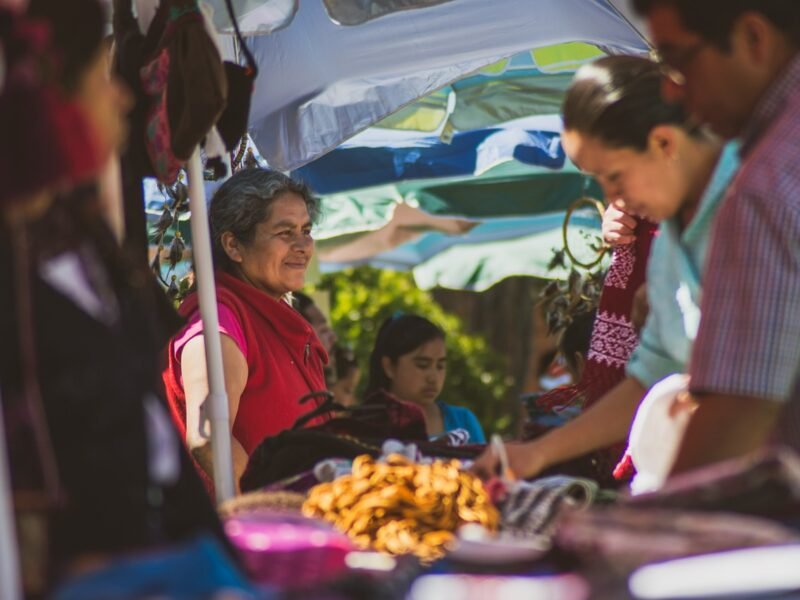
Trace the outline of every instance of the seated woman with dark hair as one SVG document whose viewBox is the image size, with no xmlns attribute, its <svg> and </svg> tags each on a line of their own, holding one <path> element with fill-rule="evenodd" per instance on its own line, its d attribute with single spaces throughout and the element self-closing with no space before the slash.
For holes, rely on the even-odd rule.
<svg viewBox="0 0 800 600">
<path fill-rule="evenodd" d="M 326 385 L 329 391 L 333 391 L 333 387 L 337 379 L 336 353 L 334 351 L 335 345 L 338 339 L 326 316 L 311 297 L 301 292 L 294 291 L 292 295 L 292 304 L 298 312 L 312 327 L 328 355 L 328 362 L 324 370 Z"/>
<path fill-rule="evenodd" d="M 564 328 L 558 343 L 558 349 L 565 361 L 567 369 L 575 383 L 580 381 L 582 377 L 589 350 L 596 312 L 591 311 L 579 314 L 573 317 L 571 322 Z"/>
<path fill-rule="evenodd" d="M 292 293 L 294 307 L 312 327 L 329 356 L 329 360 L 333 358 L 333 349 L 338 339 L 334 331 L 325 315 L 311 297 L 301 292 L 296 291 Z"/>
<path fill-rule="evenodd" d="M 361 377 L 361 370 L 355 356 L 354 352 L 349 348 L 336 344 L 333 349 L 335 372 L 335 382 L 329 387 L 335 399 L 338 403 L 348 407 L 355 406 L 356 402 L 355 393 Z"/>
<path fill-rule="evenodd" d="M 306 270 L 314 250 L 311 228 L 317 212 L 317 201 L 307 187 L 278 172 L 259 168 L 238 171 L 218 189 L 212 200 L 209 214 L 216 271 L 215 275 L 226 388 L 229 402 L 235 481 L 239 479 L 254 448 L 265 438 L 292 427 L 297 419 L 315 407 L 314 401 L 301 406 L 297 400 L 310 392 L 327 389 L 323 372 L 328 356 L 313 328 L 288 302 L 289 293 L 303 288 Z M 173 412 L 197 461 L 208 475 L 212 473 L 210 445 L 200 432 L 200 407 L 208 394 L 203 326 L 199 313 L 197 296 L 192 294 L 178 310 L 189 322 L 170 342 L 167 368 L 164 378 Z"/>
<path fill-rule="evenodd" d="M 485 437 L 481 426 L 476 417 L 469 409 L 447 404 L 438 399 L 444 384 L 446 373 L 446 357 L 445 334 L 441 329 L 424 317 L 411 314 L 400 314 L 387 319 L 381 326 L 370 358 L 368 383 L 365 395 L 365 401 L 377 392 L 384 391 L 396 396 L 400 400 L 418 405 L 424 413 L 428 435 L 434 437 L 458 430 L 465 430 L 469 436 L 468 443 L 485 443 Z"/>
</svg>

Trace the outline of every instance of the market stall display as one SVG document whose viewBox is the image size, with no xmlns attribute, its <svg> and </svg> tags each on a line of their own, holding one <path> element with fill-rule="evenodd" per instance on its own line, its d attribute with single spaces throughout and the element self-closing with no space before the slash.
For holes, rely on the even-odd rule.
<svg viewBox="0 0 800 600">
<path fill-rule="evenodd" d="M 386 463 L 378 463 L 366 455 L 356 458 L 353 464 L 352 474 L 313 488 L 303 508 L 304 515 L 311 517 L 320 517 L 334 524 L 341 531 L 346 532 L 357 545 L 363 548 L 372 548 L 394 554 L 413 553 L 425 562 L 442 557 L 448 544 L 454 541 L 456 528 L 466 523 L 478 523 L 493 532 L 499 525 L 499 516 L 480 480 L 473 475 L 460 469 L 459 461 L 437 461 L 430 464 L 414 464 L 404 457 L 396 454 L 389 456 Z"/>
<path fill-rule="evenodd" d="M 195 540 L 144 555 L 112 556 L 103 568 L 58 585 L 54 597 L 61 600 L 162 594 L 177 598 L 205 597 L 221 589 L 238 598 L 453 598 L 648 598 L 771 593 L 800 590 L 800 457 L 789 450 L 773 450 L 668 480 L 658 492 L 634 497 L 606 493 L 593 481 L 562 476 L 516 482 L 506 460 L 500 478 L 484 484 L 454 457 L 473 457 L 477 446 L 455 447 L 428 437 L 423 413 L 391 398 L 367 399 L 363 406 L 345 409 L 326 397 L 315 413 L 325 423 L 307 428 L 309 417 L 299 418 L 290 431 L 260 441 L 240 487 L 256 491 L 225 501 L 219 508 L 228 538 Z M 463 100 L 490 90 L 497 57 L 530 54 L 539 84 L 547 80 L 551 109 L 568 77 L 541 70 L 530 40 L 587 39 L 589 52 L 645 52 L 646 45 L 614 0 L 495 0 L 329 0 L 301 5 L 295 0 L 234 0 L 249 33 L 272 33 L 240 42 L 240 48 L 252 48 L 268 75 L 256 87 L 252 132 L 276 167 L 297 169 L 353 184 L 356 176 L 342 164 L 366 165 L 361 184 L 374 187 L 356 192 L 336 182 L 328 191 L 332 216 L 328 253 L 341 259 L 350 236 L 395 228 L 412 237 L 424 226 L 438 233 L 364 257 L 418 268 L 417 277 L 439 285 L 459 272 L 460 287 L 478 288 L 504 274 L 499 268 L 475 270 L 476 248 L 462 248 L 459 261 L 444 234 L 470 231 L 461 241 L 502 243 L 502 261 L 526 254 L 520 228 L 541 247 L 562 215 L 549 214 L 589 184 L 565 159 L 555 131 L 506 127 L 492 121 L 490 132 L 468 128 L 468 118 L 501 118 L 495 104 L 469 108 Z M 212 124 L 200 123 L 179 155 L 187 164 L 198 280 L 206 330 L 218 330 L 205 209 L 204 167 L 198 145 Z M 206 407 L 211 424 L 219 500 L 234 495 L 228 434 L 229 419 L 218 335 L 208 337 L 210 397 Z M 341 141 L 407 104 L 394 118 L 397 130 L 434 109 L 442 128 L 415 146 L 342 148 L 323 156 Z M 167 118 L 166 78 L 222 68 L 216 54 L 209 70 L 185 53 L 188 69 L 168 71 L 164 48 L 150 75 L 161 75 L 154 117 Z M 0 527 L 0 600 L 18 597 L 13 532 Z M 631 451 L 641 475 L 649 472 L 634 450 L 643 448 L 664 459 L 665 435 L 651 435 L 648 427 Z M 550 193 L 530 194 L 532 166 L 560 171 L 539 173 Z M 227 30 L 235 15 L 220 12 L 231 0 L 207 0 L 218 9 L 214 26 Z M 0 488 L 6 489 L 3 425 L 0 413 Z M 450 82 L 448 93 L 412 106 L 409 102 Z M 477 183 L 503 185 L 493 198 L 471 184 Z M 655 470 L 660 487 L 670 470 L 660 462 Z M 237 549 L 249 576 L 228 552 L 229 544 Z M 148 489 L 148 501 L 164 501 L 155 486 Z M 10 523 L 9 509 L 0 501 L 0 519 Z M 391 14 L 361 28 L 343 28 Z M 484 15 L 495 17 L 495 28 L 485 27 Z M 432 155 L 448 159 L 430 169 Z M 423 41 L 438 42 L 433 56 Z M 472 72 L 470 84 L 453 80 Z M 114 438 L 121 449 L 129 442 L 124 436 Z M 191 501 L 174 511 L 191 513 Z M 163 446 L 147 449 L 163 458 Z M 727 569 L 739 578 L 719 577 Z M 203 32 L 199 15 L 193 29 Z M 467 140 L 470 152 L 458 154 Z M 315 46 L 306 41 L 319 32 Z"/>
</svg>

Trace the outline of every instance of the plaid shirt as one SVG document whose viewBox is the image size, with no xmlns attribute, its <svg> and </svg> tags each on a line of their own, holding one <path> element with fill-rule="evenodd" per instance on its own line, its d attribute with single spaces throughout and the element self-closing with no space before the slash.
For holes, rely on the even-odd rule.
<svg viewBox="0 0 800 600">
<path fill-rule="evenodd" d="M 788 402 L 800 374 L 800 56 L 797 56 L 761 100 L 742 136 L 742 167 L 730 188 L 717 215 L 703 282 L 702 317 L 690 364 L 691 386 L 693 392 L 750 396 Z"/>
</svg>

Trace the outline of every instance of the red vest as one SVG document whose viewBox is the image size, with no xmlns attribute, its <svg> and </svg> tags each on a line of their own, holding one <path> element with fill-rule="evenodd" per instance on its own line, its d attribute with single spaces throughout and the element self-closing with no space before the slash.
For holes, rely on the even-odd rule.
<svg viewBox="0 0 800 600">
<path fill-rule="evenodd" d="M 316 407 L 319 400 L 310 400 L 301 406 L 297 400 L 308 393 L 326 389 L 323 368 L 329 358 L 312 328 L 302 316 L 285 302 L 277 301 L 261 291 L 224 272 L 215 272 L 217 301 L 229 307 L 240 320 L 247 347 L 248 379 L 240 400 L 238 412 L 231 431 L 249 455 L 264 438 L 290 428 L 298 418 Z M 180 364 L 175 360 L 174 339 L 169 344 L 168 366 L 163 375 L 169 403 L 180 432 L 185 437 L 186 422 L 185 395 L 181 380 Z M 197 294 L 191 294 L 181 306 L 178 313 L 187 318 L 198 309 Z M 313 420 L 308 425 L 317 424 L 321 421 Z"/>
</svg>

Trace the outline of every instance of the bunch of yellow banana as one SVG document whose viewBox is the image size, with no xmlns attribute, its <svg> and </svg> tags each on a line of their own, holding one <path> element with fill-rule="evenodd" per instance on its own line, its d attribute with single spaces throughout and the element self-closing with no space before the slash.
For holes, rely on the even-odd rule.
<svg viewBox="0 0 800 600">
<path fill-rule="evenodd" d="M 456 529 L 464 523 L 479 523 L 492 532 L 498 528 L 499 516 L 480 480 L 470 473 L 461 470 L 459 461 L 437 461 L 431 464 L 414 464 L 402 455 L 391 454 L 385 463 L 376 462 L 367 454 L 354 459 L 352 474 L 314 487 L 303 506 L 304 516 L 323 518 L 348 535 L 361 548 L 370 548 L 396 555 L 412 553 L 424 561 L 435 560 L 443 555 L 448 545 L 453 542 Z"/>
</svg>

